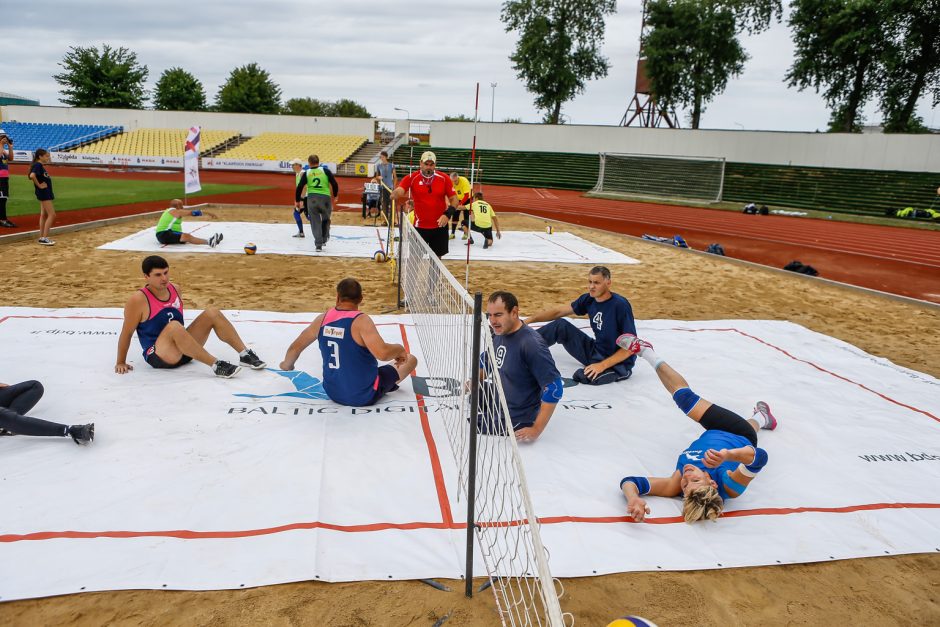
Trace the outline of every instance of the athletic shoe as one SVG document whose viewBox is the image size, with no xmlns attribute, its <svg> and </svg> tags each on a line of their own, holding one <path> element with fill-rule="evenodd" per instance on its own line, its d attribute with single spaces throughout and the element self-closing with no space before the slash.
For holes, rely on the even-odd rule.
<svg viewBox="0 0 940 627">
<path fill-rule="evenodd" d="M 246 355 L 240 357 L 239 364 L 242 366 L 246 366 L 252 369 L 257 370 L 262 369 L 266 367 L 266 363 L 260 359 L 252 349 L 248 349 Z"/>
<path fill-rule="evenodd" d="M 42 237 L 38 239 L 38 243 L 41 245 L 47 246 L 51 246 L 55 245 L 55 241 L 50 239 L 47 237 Z"/>
<path fill-rule="evenodd" d="M 68 427 L 68 435 L 71 436 L 74 442 L 79 445 L 86 444 L 93 441 L 95 433 L 95 426 L 93 422 L 85 425 L 73 425 Z"/>
<path fill-rule="evenodd" d="M 212 369 L 213 373 L 218 377 L 223 378 L 233 378 L 242 368 L 222 360 L 217 360 Z"/>
<path fill-rule="evenodd" d="M 772 414 L 768 404 L 763 401 L 758 401 L 751 415 L 759 413 L 765 417 L 765 424 L 761 429 L 774 430 L 777 426 L 777 420 Z"/>
<path fill-rule="evenodd" d="M 0 226 L 8 228 L 16 228 L 16 226 L 14 223 L 7 219 L 2 219 L 4 220 L 0 220 Z"/>
<path fill-rule="evenodd" d="M 454 240 L 456 236 L 455 237 L 455 233 L 451 233 L 450 232 L 449 237 L 450 240 Z"/>
<path fill-rule="evenodd" d="M 466 241 L 468 238 L 467 234 L 463 234 L 461 238 L 462 240 Z M 472 242 L 472 237 L 471 239 L 471 244 Z"/>
<path fill-rule="evenodd" d="M 316 246 L 316 252 L 322 252 L 322 245 L 320 246 Z"/>
<path fill-rule="evenodd" d="M 2 428 L 0 428 L 0 437 L 5 436 L 12 436 L 16 435 L 14 433 Z"/>
<path fill-rule="evenodd" d="M 642 340 L 632 334 L 624 334 L 619 336 L 616 343 L 619 347 L 624 349 L 631 353 L 631 355 L 640 353 L 645 348 L 653 348 L 652 344 L 644 340 Z"/>
<path fill-rule="evenodd" d="M 297 238 L 305 238 L 305 234 L 301 231 L 293 235 L 292 237 Z"/>
<path fill-rule="evenodd" d="M 223 239 L 223 234 L 217 233 L 209 237 L 208 244 L 211 248 L 215 248 Z"/>
</svg>

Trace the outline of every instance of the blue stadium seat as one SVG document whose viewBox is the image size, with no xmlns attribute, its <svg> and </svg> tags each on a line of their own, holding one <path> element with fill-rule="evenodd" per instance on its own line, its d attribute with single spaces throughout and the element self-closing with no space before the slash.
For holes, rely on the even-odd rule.
<svg viewBox="0 0 940 627">
<path fill-rule="evenodd" d="M 14 140 L 14 145 L 17 150 L 34 150 L 38 148 L 61 150 L 67 150 L 76 146 L 123 132 L 123 127 L 119 126 L 33 123 L 12 121 L 2 121 L 0 127 Z"/>
</svg>

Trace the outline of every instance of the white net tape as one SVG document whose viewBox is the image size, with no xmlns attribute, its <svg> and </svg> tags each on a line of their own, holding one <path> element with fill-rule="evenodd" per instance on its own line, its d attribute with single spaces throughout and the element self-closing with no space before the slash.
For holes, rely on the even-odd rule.
<svg viewBox="0 0 940 627">
<path fill-rule="evenodd" d="M 475 495 L 476 542 L 483 559 L 504 625 L 562 625 L 563 621 L 557 592 L 548 565 L 547 553 L 542 543 L 504 397 L 498 376 L 480 383 L 478 426 Z M 474 324 L 472 298 L 432 252 L 412 225 L 405 219 L 400 257 L 402 287 L 407 307 L 413 319 L 424 359 L 421 366 L 428 374 L 441 403 L 439 412 L 433 413 L 443 421 L 458 468 L 458 493 L 465 500 L 468 492 L 471 397 L 467 391 L 473 368 L 479 368 L 480 358 L 472 352 Z M 486 317 L 481 322 L 481 348 L 490 363 L 497 363 Z"/>
<path fill-rule="evenodd" d="M 722 199 L 725 159 L 715 157 L 669 157 L 656 155 L 601 153 L 598 180 L 592 191 L 654 198 L 681 198 L 716 202 Z"/>
</svg>

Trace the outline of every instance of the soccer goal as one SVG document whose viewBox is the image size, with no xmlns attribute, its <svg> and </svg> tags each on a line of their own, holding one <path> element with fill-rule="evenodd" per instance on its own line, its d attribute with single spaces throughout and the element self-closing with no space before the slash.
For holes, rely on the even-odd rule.
<svg viewBox="0 0 940 627">
<path fill-rule="evenodd" d="M 482 556 L 488 580 L 477 589 L 492 588 L 503 625 L 564 625 L 556 584 L 550 572 L 547 552 L 543 545 L 499 376 L 480 381 L 481 363 L 498 364 L 488 325 L 482 317 L 482 295 L 471 297 L 426 244 L 409 221 L 403 219 L 399 269 L 405 302 L 413 321 L 423 356 L 421 367 L 438 387 L 429 391 L 439 405 L 433 416 L 442 421 L 456 462 L 459 499 L 467 504 L 466 595 L 473 595 L 474 543 Z"/>
<path fill-rule="evenodd" d="M 600 153 L 598 180 L 591 193 L 654 198 L 674 198 L 713 202 L 720 202 L 722 197 L 725 168 L 725 159 L 718 157 L 678 157 L 638 154 Z"/>
</svg>

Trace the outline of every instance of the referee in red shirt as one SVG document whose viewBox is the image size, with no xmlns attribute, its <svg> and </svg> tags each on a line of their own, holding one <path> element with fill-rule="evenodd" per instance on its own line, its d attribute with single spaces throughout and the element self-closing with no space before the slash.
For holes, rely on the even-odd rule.
<svg viewBox="0 0 940 627">
<path fill-rule="evenodd" d="M 421 164 L 419 170 L 403 178 L 393 192 L 396 202 L 409 193 L 415 205 L 415 227 L 422 238 L 438 257 L 443 257 L 449 250 L 448 224 L 458 200 L 450 177 L 435 171 L 436 155 L 428 150 L 421 155 Z"/>
</svg>

